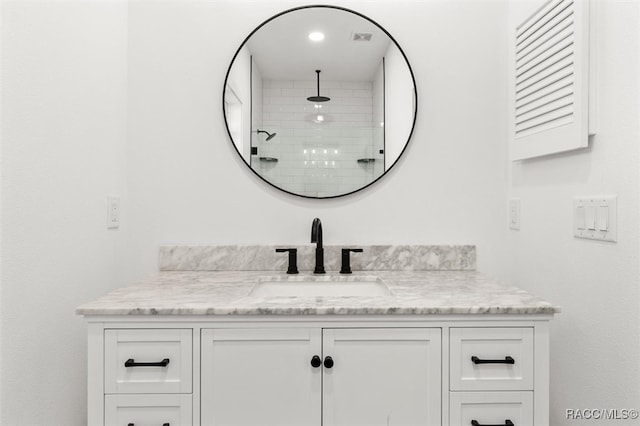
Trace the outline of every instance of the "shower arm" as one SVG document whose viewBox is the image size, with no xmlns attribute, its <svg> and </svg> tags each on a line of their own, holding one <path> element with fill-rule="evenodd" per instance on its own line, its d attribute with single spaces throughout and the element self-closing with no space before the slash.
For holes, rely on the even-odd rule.
<svg viewBox="0 0 640 426">
<path fill-rule="evenodd" d="M 317 96 L 320 97 L 320 87 L 319 76 L 321 71 L 320 70 L 316 70 L 317 78 Z"/>
</svg>

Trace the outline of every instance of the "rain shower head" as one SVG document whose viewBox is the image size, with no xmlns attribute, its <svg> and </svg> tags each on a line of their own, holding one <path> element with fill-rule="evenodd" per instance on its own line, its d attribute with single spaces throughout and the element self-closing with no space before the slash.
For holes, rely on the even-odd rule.
<svg viewBox="0 0 640 426">
<path fill-rule="evenodd" d="M 325 96 L 310 96 L 312 97 L 308 97 L 307 100 L 313 102 L 326 102 L 330 100 L 330 98 Z"/>
<path fill-rule="evenodd" d="M 320 96 L 320 89 L 319 76 L 321 71 L 320 70 L 316 70 L 317 78 L 317 96 L 312 96 L 307 98 L 308 101 L 315 102 L 325 102 L 330 100 L 330 98 L 325 96 Z"/>
<path fill-rule="evenodd" d="M 264 130 L 262 130 L 258 129 L 257 132 L 258 134 L 263 133 L 267 134 L 267 139 L 266 137 L 265 141 L 269 141 L 275 137 L 277 133 L 270 133 Z"/>
</svg>

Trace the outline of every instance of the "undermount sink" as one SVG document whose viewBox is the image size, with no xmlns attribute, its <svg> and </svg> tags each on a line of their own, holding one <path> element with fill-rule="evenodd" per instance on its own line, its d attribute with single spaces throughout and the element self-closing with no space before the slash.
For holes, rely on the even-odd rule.
<svg viewBox="0 0 640 426">
<path fill-rule="evenodd" d="M 391 294 L 389 289 L 385 283 L 379 278 L 374 276 L 358 277 L 298 277 L 279 280 L 269 280 L 259 281 L 252 291 L 249 296 L 270 298 L 271 297 L 361 297 L 388 296 Z"/>
</svg>

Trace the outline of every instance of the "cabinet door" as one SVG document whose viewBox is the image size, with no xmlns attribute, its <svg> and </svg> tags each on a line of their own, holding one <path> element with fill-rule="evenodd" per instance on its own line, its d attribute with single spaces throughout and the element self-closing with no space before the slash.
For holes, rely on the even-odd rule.
<svg viewBox="0 0 640 426">
<path fill-rule="evenodd" d="M 323 329 L 323 356 L 332 358 L 333 364 L 331 368 L 323 367 L 323 426 L 429 426 L 441 424 L 441 330 L 424 328 L 406 329 Z"/>
<path fill-rule="evenodd" d="M 280 329 L 208 329 L 202 331 L 201 366 L 201 426 L 319 426 L 321 422 L 321 367 L 312 367 L 311 362 L 313 355 L 321 355 L 321 329 L 294 328 Z"/>
</svg>

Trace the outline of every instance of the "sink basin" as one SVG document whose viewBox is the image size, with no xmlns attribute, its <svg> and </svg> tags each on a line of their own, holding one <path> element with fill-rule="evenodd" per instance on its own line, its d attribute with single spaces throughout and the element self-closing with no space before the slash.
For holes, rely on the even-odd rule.
<svg viewBox="0 0 640 426">
<path fill-rule="evenodd" d="M 378 277 L 350 277 L 349 279 L 342 277 L 311 277 L 307 278 L 299 277 L 280 280 L 270 280 L 260 281 L 251 291 L 250 296 L 271 298 L 276 297 L 359 297 L 390 296 L 390 291 L 386 284 Z"/>
</svg>

